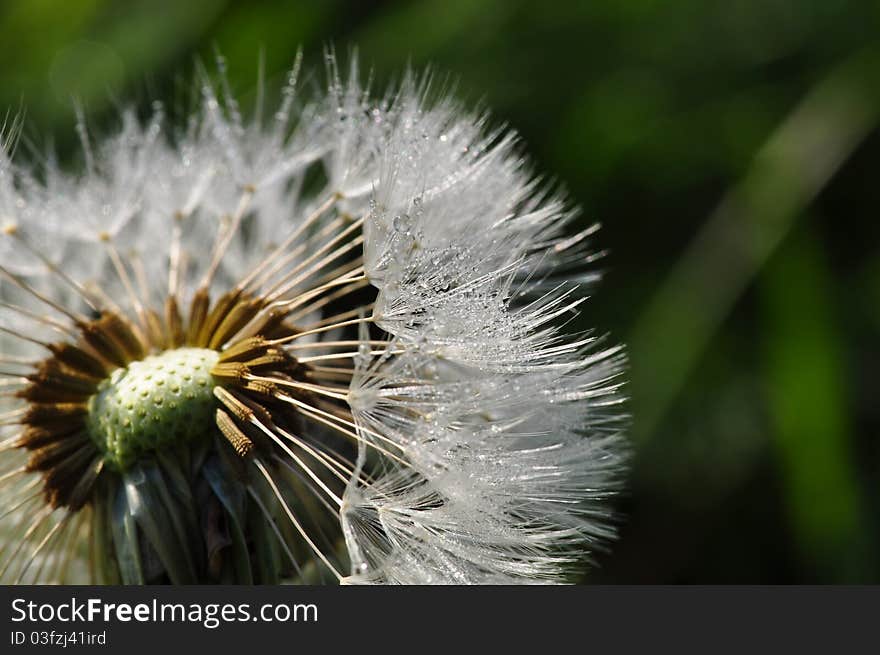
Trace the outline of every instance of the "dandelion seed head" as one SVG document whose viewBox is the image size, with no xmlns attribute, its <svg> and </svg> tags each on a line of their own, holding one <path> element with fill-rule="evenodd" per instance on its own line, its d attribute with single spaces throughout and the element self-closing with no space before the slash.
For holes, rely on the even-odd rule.
<svg viewBox="0 0 880 655">
<path fill-rule="evenodd" d="M 593 334 L 570 335 L 567 325 L 582 310 L 592 228 L 572 235 L 573 209 L 561 194 L 530 173 L 516 136 L 433 89 L 429 78 L 410 74 L 383 95 L 363 86 L 355 59 L 344 74 L 329 56 L 326 93 L 306 96 L 298 88 L 299 58 L 273 112 L 250 115 L 239 107 L 225 80 L 200 79 L 198 108 L 177 128 L 158 102 L 145 122 L 127 110 L 115 134 L 96 138 L 80 120 L 84 166 L 72 172 L 49 157 L 37 166 L 14 154 L 11 131 L 0 140 L 0 577 L 11 582 L 210 583 L 340 582 L 347 583 L 506 583 L 567 581 L 593 549 L 613 537 L 609 500 L 620 484 L 623 457 L 622 352 Z"/>
<path fill-rule="evenodd" d="M 201 348 L 177 348 L 146 357 L 114 371 L 97 385 L 97 390 L 89 399 L 86 406 L 86 430 L 107 463 L 120 470 L 128 468 L 143 454 L 165 447 L 169 444 L 186 443 L 208 435 L 202 426 L 212 423 L 215 413 L 213 389 L 215 382 L 211 372 L 219 357 L 217 351 Z"/>
</svg>

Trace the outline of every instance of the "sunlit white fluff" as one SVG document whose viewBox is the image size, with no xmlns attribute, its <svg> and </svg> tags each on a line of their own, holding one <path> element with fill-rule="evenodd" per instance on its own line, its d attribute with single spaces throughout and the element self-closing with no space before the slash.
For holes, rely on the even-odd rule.
<svg viewBox="0 0 880 655">
<path fill-rule="evenodd" d="M 103 140 L 85 138 L 83 171 L 69 174 L 50 160 L 32 169 L 11 159 L 11 137 L 0 151 L 0 222 L 7 227 L 0 249 L 3 266 L 61 305 L 83 312 L 87 307 L 59 272 L 131 313 L 174 290 L 189 299 L 212 266 L 212 245 L 237 216 L 247 224 L 233 232 L 209 284 L 217 294 L 247 274 L 329 200 L 334 206 L 311 224 L 298 260 L 327 244 L 320 230 L 341 216 L 364 224 L 345 237 L 362 255 L 366 278 L 378 293 L 374 304 L 350 315 L 360 321 L 360 346 L 349 356 L 354 371 L 346 397 L 357 438 L 354 466 L 334 515 L 344 544 L 342 581 L 350 583 L 514 583 L 570 580 L 593 546 L 611 537 L 609 497 L 617 490 L 621 471 L 621 350 L 604 346 L 593 334 L 568 335 L 567 324 L 583 309 L 583 282 L 593 281 L 586 246 L 594 228 L 575 233 L 571 206 L 532 176 L 512 131 L 493 128 L 485 115 L 474 115 L 411 74 L 387 94 L 376 96 L 360 84 L 356 67 L 343 77 L 329 59 L 329 91 L 305 102 L 295 84 L 297 67 L 283 93 L 280 107 L 267 119 L 245 119 L 225 85 L 203 85 L 200 107 L 181 131 L 171 129 L 160 105 L 145 124 L 126 112 L 118 134 Z M 1 310 L 3 326 L 44 339 L 58 330 L 9 309 Z M 3 300 L 42 314 L 47 309 L 6 279 L 0 282 Z M 0 351 L 4 357 L 36 357 L 37 345 L 0 333 Z M 21 534 L 29 520 L 14 512 L 3 519 L 7 533 Z M 16 452 L 1 452 L 0 476 L 22 464 Z M 123 279 L 113 267 L 114 252 L 131 264 L 131 280 Z M 0 486 L 4 506 L 22 493 L 19 482 Z M 308 287 L 305 280 L 286 291 L 285 299 Z M 335 357 L 333 346 L 307 353 Z M 314 188 L 315 170 L 321 170 L 322 188 Z M 3 412 L 18 406 L 4 399 Z"/>
</svg>

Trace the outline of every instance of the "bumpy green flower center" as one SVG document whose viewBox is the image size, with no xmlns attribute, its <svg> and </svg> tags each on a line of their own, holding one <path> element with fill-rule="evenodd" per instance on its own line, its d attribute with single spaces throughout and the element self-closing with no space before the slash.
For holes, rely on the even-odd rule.
<svg viewBox="0 0 880 655">
<path fill-rule="evenodd" d="M 214 425 L 215 400 L 213 394 L 214 380 L 210 372 L 220 356 L 215 350 L 200 348 L 177 348 L 133 362 L 126 367 L 118 369 L 99 385 L 99 391 L 89 399 L 87 422 L 89 434 L 112 468 L 123 471 L 132 465 L 141 455 L 177 443 L 207 437 Z"/>
</svg>

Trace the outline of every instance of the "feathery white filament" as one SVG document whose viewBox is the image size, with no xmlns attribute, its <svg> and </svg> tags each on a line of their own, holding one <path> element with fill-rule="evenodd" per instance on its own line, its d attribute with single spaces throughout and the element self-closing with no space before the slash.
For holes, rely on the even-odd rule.
<svg viewBox="0 0 880 655">
<path fill-rule="evenodd" d="M 294 104 L 298 63 L 274 121 L 246 121 L 229 95 L 204 81 L 201 104 L 184 131 L 168 133 L 161 107 L 145 126 L 126 112 L 119 134 L 87 149 L 89 164 L 81 174 L 68 174 L 51 162 L 39 171 L 13 161 L 10 137 L 0 139 L 0 234 L 0 362 L 11 369 L 0 373 L 0 442 L 12 444 L 23 407 L 13 392 L 26 381 L 15 365 L 27 367 L 62 333 L 102 307 L 119 308 L 144 336 L 150 334 L 165 297 L 185 308 L 198 293 L 245 292 L 266 301 L 252 319 L 216 347 L 255 335 L 272 315 L 284 315 L 299 331 L 271 342 L 307 369 L 302 379 L 265 373 L 243 375 L 241 382 L 273 389 L 271 399 L 303 423 L 295 432 L 256 415 L 249 424 L 277 445 L 275 460 L 257 457 L 250 464 L 318 564 L 346 583 L 503 583 L 564 581 L 594 543 L 612 536 L 607 501 L 619 484 L 622 457 L 621 352 L 589 334 L 572 337 L 562 329 L 582 308 L 581 290 L 568 280 L 583 278 L 591 227 L 571 235 L 572 208 L 529 172 L 511 132 L 488 129 L 486 116 L 472 115 L 412 75 L 378 100 L 361 86 L 355 63 L 344 80 L 331 57 L 329 90 L 323 97 Z M 37 503 L 20 452 L 0 449 L 0 503 L 0 565 L 21 580 L 49 575 L 72 579 L 90 521 Z M 347 553 L 338 556 L 322 543 L 276 479 L 276 459 L 336 522 Z M 274 510 L 253 484 L 245 488 L 268 520 Z M 215 394 L 229 411 L 249 409 L 232 394 Z M 274 524 L 282 548 L 298 571 L 301 567 Z"/>
</svg>

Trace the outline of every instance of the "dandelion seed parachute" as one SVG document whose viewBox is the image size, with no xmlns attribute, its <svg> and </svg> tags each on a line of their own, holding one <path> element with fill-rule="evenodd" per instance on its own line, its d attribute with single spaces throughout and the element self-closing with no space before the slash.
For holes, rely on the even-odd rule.
<svg viewBox="0 0 880 655">
<path fill-rule="evenodd" d="M 590 230 L 570 235 L 571 208 L 529 173 L 510 131 L 496 130 L 411 75 L 381 98 L 361 86 L 356 65 L 343 77 L 330 57 L 328 91 L 309 101 L 299 100 L 296 63 L 273 117 L 246 120 L 225 84 L 203 83 L 200 105 L 183 132 L 169 131 L 160 105 L 145 124 L 126 112 L 117 135 L 97 143 L 83 132 L 83 171 L 71 175 L 49 160 L 32 167 L 13 156 L 15 129 L 5 129 L 0 160 L 0 579 L 11 582 L 250 583 L 338 581 L 350 583 L 503 583 L 564 581 L 593 545 L 612 536 L 607 501 L 618 487 L 621 464 L 621 352 L 590 335 L 567 336 L 563 326 L 579 311 Z"/>
</svg>

